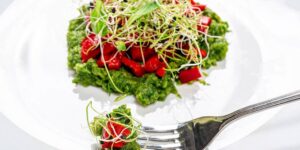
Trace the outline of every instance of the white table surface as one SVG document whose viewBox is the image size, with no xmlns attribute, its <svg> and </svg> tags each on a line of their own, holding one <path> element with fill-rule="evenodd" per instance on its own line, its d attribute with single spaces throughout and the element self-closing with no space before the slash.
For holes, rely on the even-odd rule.
<svg viewBox="0 0 300 150">
<path fill-rule="evenodd" d="M 236 143 L 233 144 L 223 150 L 263 150 L 296 150 L 300 149 L 300 102 L 288 105 L 282 109 L 282 111 L 276 115 L 276 116 L 263 126 L 245 138 Z M 55 150 L 55 149 L 33 138 L 28 134 L 19 129 L 12 123 L 7 119 L 0 112 L 0 149 L 3 150 Z M 277 1 L 289 7 L 295 11 L 298 11 L 299 15 L 296 19 L 300 19 L 300 0 L 265 0 L 268 1 Z M 11 4 L 13 0 L 0 0 L 0 14 Z M 294 46 L 300 48 L 300 43 Z M 299 28 L 294 30 L 300 30 L 300 26 Z"/>
</svg>

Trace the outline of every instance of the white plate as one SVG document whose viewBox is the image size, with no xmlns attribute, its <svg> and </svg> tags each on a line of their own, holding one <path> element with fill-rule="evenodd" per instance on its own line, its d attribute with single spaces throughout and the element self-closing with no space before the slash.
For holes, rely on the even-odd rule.
<svg viewBox="0 0 300 150">
<path fill-rule="evenodd" d="M 134 116 L 145 124 L 172 124 L 188 120 L 197 117 L 207 115 L 222 115 L 247 104 L 258 102 L 288 91 L 287 84 L 281 79 L 286 77 L 285 70 L 286 66 L 285 59 L 273 58 L 267 49 L 262 50 L 262 39 L 254 31 L 250 23 L 240 14 L 236 14 L 238 3 L 210 2 L 210 6 L 220 14 L 224 19 L 229 21 L 232 31 L 228 37 L 230 48 L 226 61 L 220 63 L 219 67 L 211 69 L 207 80 L 212 86 L 202 86 L 198 84 L 178 87 L 183 99 L 178 100 L 172 95 L 165 102 L 161 102 L 146 108 L 137 105 L 131 96 L 118 103 L 113 103 L 114 95 L 109 96 L 100 89 L 91 87 L 85 88 L 72 84 L 72 76 L 67 67 L 66 33 L 69 20 L 77 15 L 76 9 L 77 5 L 70 1 L 50 0 L 39 1 L 35 0 L 16 1 L 0 20 L 7 20 L 0 24 L 1 37 L 0 66 L 0 79 L 1 83 L 0 106 L 3 113 L 20 128 L 43 142 L 59 149 L 85 150 L 90 149 L 95 140 L 90 134 L 87 128 L 84 108 L 90 99 L 100 111 L 107 111 L 121 104 L 127 103 L 132 109 Z M 218 149 L 228 145 L 238 140 L 252 132 L 272 117 L 276 110 L 272 110 L 242 120 L 228 127 L 216 140 L 209 149 Z M 278 89 L 277 85 L 282 85 Z"/>
</svg>

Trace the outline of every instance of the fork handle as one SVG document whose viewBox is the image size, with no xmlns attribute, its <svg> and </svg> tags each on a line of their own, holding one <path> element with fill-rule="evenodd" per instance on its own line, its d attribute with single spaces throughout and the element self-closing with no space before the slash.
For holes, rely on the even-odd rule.
<svg viewBox="0 0 300 150">
<path fill-rule="evenodd" d="M 245 116 L 248 115 L 261 111 L 265 110 L 278 106 L 292 102 L 300 100 L 300 91 L 296 91 L 296 92 L 291 93 L 274 98 L 266 101 L 251 105 L 238 110 L 233 112 L 229 114 L 224 116 L 224 125 L 225 125 L 235 120 Z"/>
</svg>

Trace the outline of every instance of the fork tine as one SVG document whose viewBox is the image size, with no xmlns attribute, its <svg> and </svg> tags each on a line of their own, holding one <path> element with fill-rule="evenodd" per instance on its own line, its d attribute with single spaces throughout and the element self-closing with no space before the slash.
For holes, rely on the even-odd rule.
<svg viewBox="0 0 300 150">
<path fill-rule="evenodd" d="M 140 143 L 138 144 L 142 147 L 140 148 L 152 149 L 159 150 L 174 149 L 182 148 L 182 144 L 180 143 L 171 143 L 167 144 L 155 143 L 151 144 L 153 143 L 150 144 L 146 143 Z"/>
<path fill-rule="evenodd" d="M 142 136 L 138 137 L 138 140 L 143 141 L 149 141 L 164 142 L 169 142 L 174 141 L 178 139 L 179 139 L 180 135 L 177 133 L 173 134 L 167 135 L 158 135 Z"/>
<path fill-rule="evenodd" d="M 174 132 L 182 126 L 183 125 L 175 125 L 171 126 L 150 126 L 152 127 L 146 126 L 142 127 L 142 129 L 144 132 L 153 133 L 163 133 Z"/>
</svg>

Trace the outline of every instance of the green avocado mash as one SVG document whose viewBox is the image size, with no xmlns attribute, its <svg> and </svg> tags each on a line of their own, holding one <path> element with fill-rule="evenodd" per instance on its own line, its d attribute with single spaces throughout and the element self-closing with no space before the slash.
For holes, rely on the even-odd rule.
<svg viewBox="0 0 300 150">
<path fill-rule="evenodd" d="M 175 86 L 170 76 L 168 75 L 162 78 L 157 77 L 155 74 L 147 74 L 142 77 L 136 77 L 126 70 L 127 69 L 122 68 L 122 69 L 116 71 L 110 70 L 110 74 L 116 86 L 126 94 L 131 94 L 136 96 L 138 102 L 142 105 L 146 106 L 150 104 L 155 103 L 157 100 L 160 101 L 164 100 L 170 93 L 178 94 L 177 93 Z M 76 74 L 73 82 L 85 86 L 93 85 L 92 86 L 100 87 L 104 90 L 109 93 L 117 93 L 117 91 L 114 87 L 109 79 L 105 68 L 99 68 L 95 61 L 96 60 L 89 60 L 88 62 L 83 64 L 81 63 L 77 64 L 74 68 Z"/>
<path fill-rule="evenodd" d="M 100 87 L 108 93 L 112 93 L 132 95 L 136 97 L 138 103 L 145 106 L 155 103 L 157 101 L 164 101 L 168 95 L 173 94 L 178 95 L 175 85 L 174 85 L 178 79 L 168 72 L 162 79 L 158 77 L 154 74 L 146 74 L 142 77 L 135 77 L 134 75 L 124 68 L 115 71 L 109 69 L 109 73 L 115 85 L 111 81 L 105 68 L 99 68 L 95 60 L 90 59 L 87 63 L 81 63 L 81 55 L 80 53 L 81 49 L 80 42 L 87 36 L 85 30 L 86 26 L 82 15 L 70 21 L 69 28 L 67 35 L 68 47 L 68 65 L 71 70 L 75 71 L 75 74 L 73 82 L 84 86 L 93 86 Z M 200 48 L 209 51 L 208 58 L 203 61 L 202 68 L 207 69 L 216 65 L 218 61 L 222 61 L 226 56 L 228 49 L 228 43 L 224 37 L 227 32 L 229 27 L 227 22 L 222 21 L 217 14 L 208 8 L 202 13 L 211 18 L 212 22 L 209 28 L 208 34 L 222 37 L 224 38 L 215 38 L 207 37 L 207 42 L 203 36 L 198 39 Z M 176 65 L 176 63 L 170 60 L 169 65 Z M 121 43 L 119 49 L 123 50 L 124 44 Z M 208 49 L 206 42 L 209 43 L 210 47 Z M 118 87 L 122 92 L 118 91 L 115 87 Z"/>
</svg>

